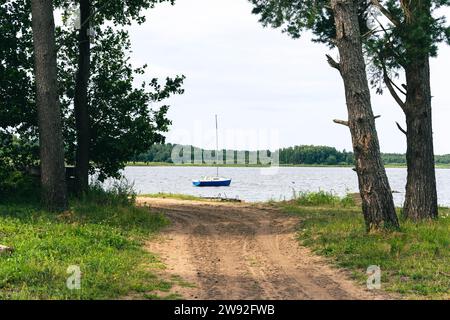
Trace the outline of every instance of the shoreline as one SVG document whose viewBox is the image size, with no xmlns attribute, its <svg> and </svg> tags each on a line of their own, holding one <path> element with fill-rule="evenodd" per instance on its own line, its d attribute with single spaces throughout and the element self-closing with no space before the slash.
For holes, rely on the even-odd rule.
<svg viewBox="0 0 450 320">
<path fill-rule="evenodd" d="M 213 164 L 177 164 L 162 162 L 151 162 L 147 163 L 141 162 L 127 162 L 125 166 L 128 167 L 217 167 Z M 353 168 L 355 165 L 335 164 L 337 165 L 315 164 L 281 164 L 277 167 L 297 168 L 295 167 L 304 168 Z M 261 165 L 251 164 L 247 165 L 237 164 L 219 164 L 219 168 L 271 168 L 271 166 L 265 165 Z M 384 168 L 400 168 L 405 169 L 407 168 L 406 164 L 386 164 Z M 434 169 L 450 169 L 450 164 L 436 164 Z"/>
</svg>

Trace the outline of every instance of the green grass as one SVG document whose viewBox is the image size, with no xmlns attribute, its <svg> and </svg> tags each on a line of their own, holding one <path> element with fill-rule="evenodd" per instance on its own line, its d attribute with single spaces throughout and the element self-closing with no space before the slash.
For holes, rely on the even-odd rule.
<svg viewBox="0 0 450 320">
<path fill-rule="evenodd" d="M 440 219 L 416 224 L 408 221 L 401 221 L 401 231 L 390 233 L 385 232 L 366 234 L 362 216 L 359 208 L 333 204 L 304 205 L 294 201 L 288 203 L 278 204 L 288 213 L 297 215 L 302 219 L 299 228 L 299 239 L 303 244 L 312 248 L 314 252 L 330 258 L 337 266 L 349 269 L 357 280 L 364 284 L 367 278 L 366 271 L 369 265 L 377 265 L 381 267 L 382 275 L 382 289 L 388 291 L 405 295 L 410 298 L 450 299 L 450 209 L 440 208 Z M 313 200 L 317 196 L 308 196 Z"/>
<path fill-rule="evenodd" d="M 183 200 L 202 201 L 206 201 L 208 200 L 201 197 L 191 195 L 183 194 L 168 193 L 164 193 L 160 192 L 162 193 L 148 194 L 140 194 L 139 197 L 156 198 L 163 198 L 174 199 Z"/>
<path fill-rule="evenodd" d="M 170 280 L 161 280 L 156 276 L 157 270 L 164 267 L 153 254 L 146 252 L 142 246 L 144 241 L 153 235 L 162 227 L 167 225 L 168 221 L 163 215 L 151 212 L 146 208 L 135 207 L 129 197 L 108 194 L 97 189 L 84 199 L 71 201 L 70 210 L 59 215 L 41 210 L 37 204 L 0 200 L 0 243 L 14 248 L 14 253 L 0 255 L 0 299 L 102 299 L 121 298 L 131 294 L 139 294 L 143 297 L 152 297 L 152 291 L 168 292 L 172 284 Z M 72 264 L 80 267 L 82 274 L 80 290 L 70 290 L 66 287 L 67 269 Z"/>
<path fill-rule="evenodd" d="M 320 191 L 318 192 L 303 192 L 295 193 L 293 197 L 294 198 L 293 202 L 301 206 L 317 206 L 319 205 L 338 206 L 346 207 L 351 206 L 355 206 L 355 202 L 353 197 L 349 193 L 346 197 L 342 198 L 330 192 Z"/>
</svg>

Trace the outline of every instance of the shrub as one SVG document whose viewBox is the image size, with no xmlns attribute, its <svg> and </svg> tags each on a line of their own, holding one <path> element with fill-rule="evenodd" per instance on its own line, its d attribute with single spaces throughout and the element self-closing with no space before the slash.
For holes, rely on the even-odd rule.
<svg viewBox="0 0 450 320">
<path fill-rule="evenodd" d="M 31 177 L 25 174 L 18 171 L 11 171 L 7 172 L 2 172 L 0 179 L 0 201 L 11 200 L 15 200 L 20 199 L 27 202 L 32 201 L 38 200 L 40 192 L 39 191 L 40 188 L 39 181 L 36 177 Z"/>
<path fill-rule="evenodd" d="M 99 181 L 95 181 L 90 185 L 89 190 L 84 196 L 82 200 L 89 202 L 93 202 L 93 200 L 105 205 L 114 206 L 126 206 L 131 205 L 135 203 L 136 196 L 136 192 L 134 190 L 134 185 L 130 183 L 124 178 L 120 180 L 115 180 L 110 186 L 106 187 Z"/>
<path fill-rule="evenodd" d="M 321 205 L 334 206 L 343 206 L 345 207 L 350 206 L 354 206 L 355 204 L 353 197 L 349 194 L 343 198 L 333 194 L 332 192 L 328 192 L 320 190 L 319 192 L 302 192 L 296 193 L 294 198 L 295 202 L 299 205 L 306 206 L 317 206 Z"/>
</svg>

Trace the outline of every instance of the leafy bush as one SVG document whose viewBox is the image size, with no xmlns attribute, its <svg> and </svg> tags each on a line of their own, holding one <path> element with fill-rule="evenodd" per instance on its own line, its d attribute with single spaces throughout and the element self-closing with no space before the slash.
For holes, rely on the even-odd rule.
<svg viewBox="0 0 450 320">
<path fill-rule="evenodd" d="M 30 202 L 38 200 L 40 192 L 39 180 L 35 177 L 31 177 L 20 172 L 16 171 L 8 171 L 2 173 L 0 179 L 0 201 L 8 201 L 20 199 L 22 201 Z"/>
</svg>

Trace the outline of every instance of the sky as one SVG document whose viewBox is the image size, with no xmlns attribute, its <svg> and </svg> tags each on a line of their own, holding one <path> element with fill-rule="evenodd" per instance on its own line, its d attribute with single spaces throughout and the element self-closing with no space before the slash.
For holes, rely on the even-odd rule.
<svg viewBox="0 0 450 320">
<path fill-rule="evenodd" d="M 311 36 L 307 33 L 300 39 L 292 39 L 279 29 L 265 28 L 258 22 L 258 17 L 251 14 L 252 6 L 247 0 L 177 0 L 174 6 L 165 3 L 145 12 L 147 20 L 143 25 L 134 25 L 129 28 L 132 44 L 131 61 L 135 67 L 148 64 L 147 73 L 139 81 L 178 75 L 186 75 L 184 85 L 185 93 L 166 100 L 171 106 L 168 116 L 173 122 L 167 137 L 167 142 L 191 144 L 205 148 L 215 148 L 215 114 L 219 119 L 219 147 L 229 149 L 274 149 L 280 147 L 309 144 L 333 146 L 340 150 L 352 150 L 349 129 L 333 123 L 333 119 L 347 119 L 343 82 L 338 73 L 326 64 L 325 53 L 337 58 L 337 52 L 331 50 L 324 45 L 310 42 Z M 439 57 L 431 59 L 431 74 L 433 101 L 433 117 L 435 154 L 450 154 L 450 87 L 448 77 L 450 69 L 450 47 L 440 46 Z M 382 115 L 376 122 L 382 152 L 393 152 L 402 153 L 406 151 L 405 136 L 396 128 L 395 121 L 404 125 L 404 116 L 400 108 L 386 92 L 384 96 L 377 95 L 372 91 L 372 103 L 375 115 Z"/>
</svg>

